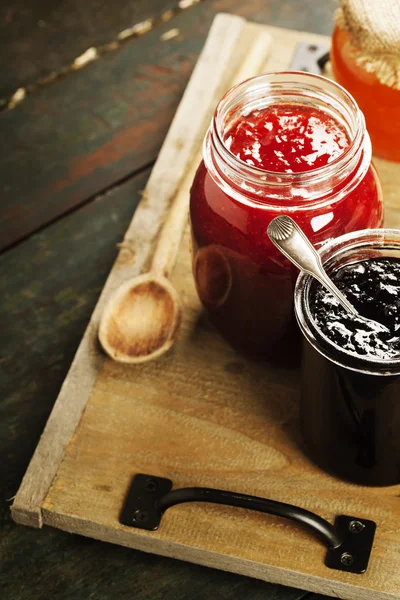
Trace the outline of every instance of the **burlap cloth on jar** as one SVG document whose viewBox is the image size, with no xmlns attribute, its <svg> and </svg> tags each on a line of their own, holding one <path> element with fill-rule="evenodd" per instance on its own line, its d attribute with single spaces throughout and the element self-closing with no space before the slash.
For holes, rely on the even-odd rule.
<svg viewBox="0 0 400 600">
<path fill-rule="evenodd" d="M 337 26 L 349 32 L 354 50 L 355 62 L 368 72 L 375 73 L 380 82 L 388 86 L 400 89 L 400 0 L 340 0 L 340 6 L 335 15 Z"/>
</svg>

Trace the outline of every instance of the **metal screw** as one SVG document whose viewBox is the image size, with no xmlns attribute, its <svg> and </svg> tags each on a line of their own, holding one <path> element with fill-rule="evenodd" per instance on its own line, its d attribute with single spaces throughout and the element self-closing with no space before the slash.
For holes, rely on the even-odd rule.
<svg viewBox="0 0 400 600">
<path fill-rule="evenodd" d="M 358 533 L 364 530 L 365 526 L 362 522 L 357 520 L 354 520 L 349 523 L 349 531 L 353 533 Z"/>
<path fill-rule="evenodd" d="M 152 492 L 154 492 L 158 487 L 158 486 L 157 482 L 153 479 L 148 479 L 145 485 L 145 490 Z"/>
<path fill-rule="evenodd" d="M 342 564 L 346 566 L 348 566 L 352 565 L 354 561 L 354 557 L 350 554 L 346 552 L 342 553 L 342 554 L 340 559 Z"/>
<path fill-rule="evenodd" d="M 133 517 L 133 521 L 139 523 L 143 523 L 147 521 L 148 519 L 148 511 L 143 511 L 139 509 L 138 509 L 134 511 Z"/>
<path fill-rule="evenodd" d="M 310 52 L 316 52 L 318 48 L 316 45 L 311 44 L 311 45 L 308 46 L 309 53 Z"/>
</svg>

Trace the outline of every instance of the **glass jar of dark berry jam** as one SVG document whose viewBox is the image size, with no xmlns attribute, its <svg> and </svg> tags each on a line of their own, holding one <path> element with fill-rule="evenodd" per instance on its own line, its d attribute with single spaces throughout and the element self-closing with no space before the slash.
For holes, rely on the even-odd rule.
<svg viewBox="0 0 400 600">
<path fill-rule="evenodd" d="M 234 346 L 250 354 L 265 355 L 278 360 L 287 356 L 294 340 L 293 288 L 298 273 L 268 239 L 266 233 L 269 222 L 280 213 L 289 214 L 296 220 L 315 245 L 347 232 L 382 225 L 382 205 L 380 185 L 371 162 L 371 146 L 364 119 L 354 100 L 342 87 L 324 77 L 296 72 L 269 73 L 250 79 L 231 89 L 218 104 L 204 143 L 203 160 L 198 169 L 191 190 L 190 210 L 193 252 L 193 270 L 198 294 L 213 323 Z"/>
<path fill-rule="evenodd" d="M 319 251 L 326 271 L 362 315 L 377 322 L 370 324 L 346 313 L 323 287 L 308 275 L 299 274 L 295 290 L 295 313 L 304 338 L 302 378 L 301 421 L 304 441 L 311 458 L 323 468 L 340 477 L 358 484 L 384 486 L 400 484 L 400 230 L 376 229 L 347 234 L 324 245 Z"/>
</svg>

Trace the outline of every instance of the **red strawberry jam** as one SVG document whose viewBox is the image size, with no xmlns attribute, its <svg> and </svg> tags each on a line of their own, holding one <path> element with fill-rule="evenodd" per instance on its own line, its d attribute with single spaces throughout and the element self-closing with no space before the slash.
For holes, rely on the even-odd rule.
<svg viewBox="0 0 400 600">
<path fill-rule="evenodd" d="M 382 225 L 382 208 L 380 188 L 375 172 L 370 165 L 370 145 L 362 116 L 352 98 L 340 87 L 340 92 L 351 106 L 355 115 L 348 127 L 341 119 L 339 110 L 334 114 L 327 103 L 326 111 L 307 102 L 266 102 L 270 89 L 267 85 L 260 101 L 265 105 L 254 107 L 253 88 L 258 94 L 262 80 L 281 75 L 291 77 L 290 73 L 265 75 L 248 81 L 228 92 L 218 107 L 205 143 L 204 160 L 199 167 L 192 186 L 190 208 L 193 249 L 193 269 L 198 293 L 214 324 L 233 345 L 247 353 L 267 355 L 276 359 L 286 357 L 294 342 L 293 289 L 297 274 L 294 268 L 268 240 L 266 230 L 271 220 L 280 214 L 291 214 L 315 245 L 347 232 Z M 313 75 L 296 74 L 312 82 L 324 79 Z M 242 95 L 246 91 L 253 107 L 249 110 Z M 336 84 L 329 82 L 329 86 L 336 88 Z M 318 89 L 322 98 L 324 92 Z"/>
<path fill-rule="evenodd" d="M 349 145 L 349 139 L 346 133 L 334 119 L 314 108 L 289 105 L 272 105 L 266 108 L 253 111 L 248 115 L 234 124 L 225 136 L 225 144 L 232 154 L 242 161 L 263 170 L 290 173 L 304 172 L 323 167 L 342 154 Z"/>
</svg>

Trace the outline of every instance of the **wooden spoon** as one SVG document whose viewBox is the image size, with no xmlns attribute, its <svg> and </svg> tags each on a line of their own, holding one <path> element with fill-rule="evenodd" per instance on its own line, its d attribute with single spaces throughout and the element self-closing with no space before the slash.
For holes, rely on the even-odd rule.
<svg viewBox="0 0 400 600">
<path fill-rule="evenodd" d="M 181 320 L 182 311 L 179 295 L 168 279 L 174 266 L 182 234 L 187 218 L 187 194 L 179 192 L 174 202 L 157 242 L 149 272 L 129 280 L 120 286 L 111 298 L 103 313 L 99 328 L 99 339 L 104 349 L 111 358 L 123 363 L 141 363 L 156 357 L 167 351 L 174 342 Z"/>
<path fill-rule="evenodd" d="M 182 308 L 178 293 L 168 279 L 174 267 L 183 231 L 187 222 L 187 214 L 189 191 L 198 165 L 202 158 L 201 150 L 193 160 L 175 197 L 157 243 L 149 272 L 123 283 L 110 299 L 101 317 L 99 329 L 99 339 L 105 351 L 111 358 L 124 363 L 140 363 L 156 358 L 168 350 L 174 342 L 182 318 Z M 250 51 L 231 85 L 238 83 L 258 73 L 263 65 L 270 47 L 271 38 L 268 34 L 260 33 L 255 38 Z"/>
</svg>

